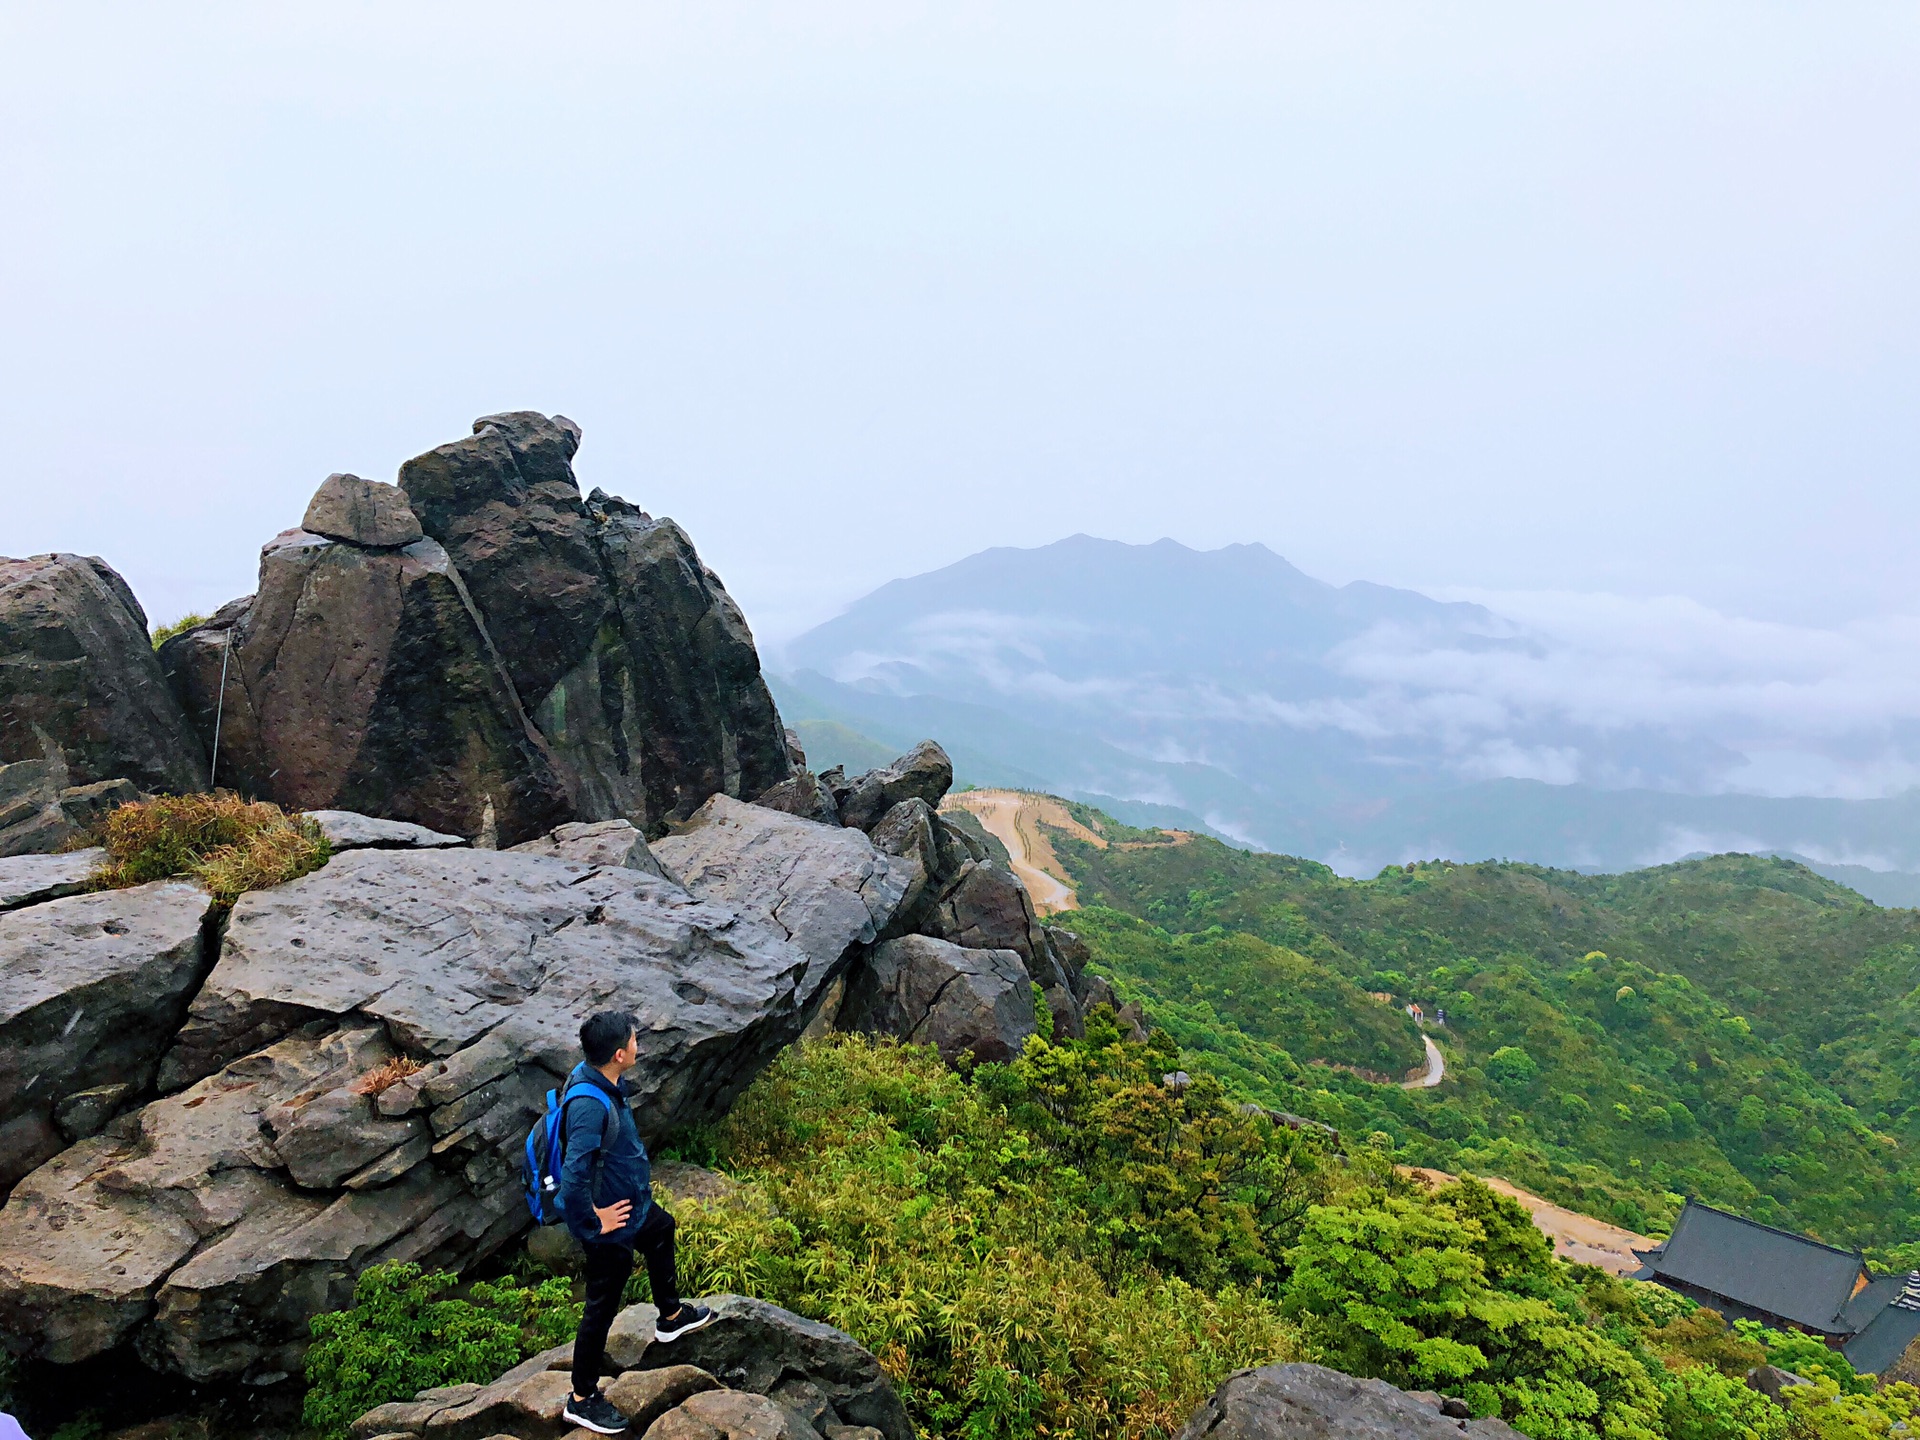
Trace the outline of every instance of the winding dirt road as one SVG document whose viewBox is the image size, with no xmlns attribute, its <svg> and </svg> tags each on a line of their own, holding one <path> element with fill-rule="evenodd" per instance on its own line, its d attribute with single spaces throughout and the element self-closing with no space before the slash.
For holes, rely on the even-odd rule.
<svg viewBox="0 0 1920 1440">
<path fill-rule="evenodd" d="M 1077 898 L 1063 866 L 1052 849 L 1042 825 L 1065 832 L 1102 849 L 1109 842 L 1074 818 L 1061 802 L 1052 797 L 1005 789 L 979 789 L 950 794 L 942 803 L 942 809 L 963 809 L 973 814 L 1007 849 L 1015 872 L 1027 887 L 1038 913 L 1043 916 L 1077 908 Z"/>
</svg>

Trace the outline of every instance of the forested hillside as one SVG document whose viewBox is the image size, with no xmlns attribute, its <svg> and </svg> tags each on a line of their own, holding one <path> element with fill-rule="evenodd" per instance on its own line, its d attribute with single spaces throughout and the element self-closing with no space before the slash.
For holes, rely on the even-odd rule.
<svg viewBox="0 0 1920 1440">
<path fill-rule="evenodd" d="M 1086 907 L 1074 921 L 1123 992 L 1140 998 L 1192 1056 L 1275 1106 L 1323 1119 L 1410 1160 L 1492 1172 L 1633 1228 L 1661 1228 L 1685 1193 L 1846 1245 L 1912 1246 L 1920 1227 L 1920 913 L 1882 910 L 1790 861 L 1730 855 L 1611 877 L 1500 863 L 1393 866 L 1371 881 L 1349 881 L 1310 861 L 1241 852 L 1200 837 L 1177 842 L 1080 810 L 1113 845 L 1053 839 Z M 1414 1092 L 1304 1062 L 1327 1056 L 1325 1035 L 1291 1022 L 1303 961 L 1359 987 L 1446 1010 L 1447 1085 Z M 1271 964 L 1255 963 L 1235 935 L 1273 946 Z"/>
</svg>

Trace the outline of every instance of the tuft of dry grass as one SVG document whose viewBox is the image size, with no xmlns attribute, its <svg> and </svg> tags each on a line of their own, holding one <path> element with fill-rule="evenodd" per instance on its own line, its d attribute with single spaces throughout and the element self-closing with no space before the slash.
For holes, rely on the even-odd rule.
<svg viewBox="0 0 1920 1440">
<path fill-rule="evenodd" d="M 219 906 L 230 907 L 245 891 L 271 887 L 318 869 L 331 857 L 330 847 L 313 820 L 289 815 L 271 802 L 248 802 L 228 792 L 158 798 L 124 805 L 107 815 L 93 838 L 108 851 L 108 859 L 90 880 L 95 890 L 129 887 L 175 876 L 190 876 L 205 885 Z"/>
<path fill-rule="evenodd" d="M 423 1063 L 404 1056 L 399 1056 L 365 1073 L 351 1087 L 354 1093 L 369 1096 L 376 1096 L 423 1069 Z"/>
</svg>

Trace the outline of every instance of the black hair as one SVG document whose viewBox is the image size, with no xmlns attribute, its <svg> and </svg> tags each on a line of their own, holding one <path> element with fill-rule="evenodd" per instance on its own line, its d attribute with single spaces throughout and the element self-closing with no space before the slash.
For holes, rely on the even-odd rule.
<svg viewBox="0 0 1920 1440">
<path fill-rule="evenodd" d="M 579 1033 L 582 1049 L 587 1063 L 596 1066 L 606 1065 L 613 1056 L 637 1032 L 637 1017 L 629 1011 L 606 1010 L 595 1013 L 582 1023 Z"/>
</svg>

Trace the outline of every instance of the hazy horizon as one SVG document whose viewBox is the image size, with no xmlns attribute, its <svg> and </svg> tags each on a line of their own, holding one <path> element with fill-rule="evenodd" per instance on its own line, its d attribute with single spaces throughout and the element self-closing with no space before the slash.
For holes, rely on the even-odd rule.
<svg viewBox="0 0 1920 1440">
<path fill-rule="evenodd" d="M 257 551 L 336 469 L 390 480 L 403 460 L 509 407 L 565 413 L 584 426 L 580 478 L 682 521 L 773 651 L 892 578 L 1084 531 L 1131 542 L 1262 543 L 1312 575 L 1476 601 L 1552 643 L 1526 662 L 1380 647 L 1352 661 L 1384 687 L 1431 686 L 1509 707 L 1591 708 L 1600 724 L 1672 723 L 1746 744 L 1748 722 L 1829 740 L 1920 723 L 1920 602 L 1908 577 L 1920 534 L 1920 162 L 1920 13 L 1909 7 L 1418 6 L 897 6 L 835 2 L 807 7 L 575 5 L 540 19 L 505 5 L 87 12 L 21 5 L 0 16 L 8 56 L 0 245 L 9 333 L 0 386 L 11 452 L 0 500 L 0 553 L 76 550 L 106 557 L 161 622 L 251 590 Z M 1779 746 L 1749 776 L 1766 793 L 1885 794 L 1913 782 L 1902 744 L 1831 763 Z M 1555 757 L 1535 752 L 1505 767 L 1553 777 Z"/>
</svg>

